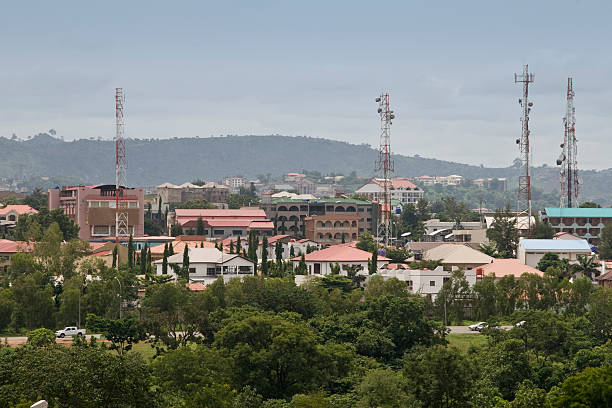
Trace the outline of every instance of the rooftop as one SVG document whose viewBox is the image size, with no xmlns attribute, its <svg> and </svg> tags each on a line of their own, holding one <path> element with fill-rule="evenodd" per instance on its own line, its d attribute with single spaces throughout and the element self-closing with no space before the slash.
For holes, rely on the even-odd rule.
<svg viewBox="0 0 612 408">
<path fill-rule="evenodd" d="M 443 244 L 426 251 L 423 258 L 427 260 L 440 260 L 446 264 L 481 264 L 490 263 L 493 259 L 493 258 L 479 251 L 465 245 L 447 244 Z"/>
<path fill-rule="evenodd" d="M 292 203 L 308 203 L 315 204 L 319 203 L 324 204 L 331 203 L 346 204 L 367 205 L 371 205 L 372 203 L 368 201 L 359 200 L 355 199 L 347 198 L 337 198 L 324 198 L 304 200 L 284 198 L 274 199 L 270 202 L 273 204 Z"/>
<path fill-rule="evenodd" d="M 28 205 L 7 205 L 6 207 L 2 208 L 0 208 L 0 215 L 5 215 L 13 211 L 20 215 L 32 213 L 38 213 L 38 211 Z"/>
<path fill-rule="evenodd" d="M 587 241 L 583 239 L 578 239 L 574 240 L 570 239 L 523 239 L 519 241 L 519 246 L 522 246 L 525 250 L 546 251 L 580 251 L 591 252 L 591 247 Z"/>
<path fill-rule="evenodd" d="M 612 217 L 612 208 L 564 208 L 546 207 L 544 211 L 548 217 L 591 217 L 596 218 L 600 217 L 605 218 Z"/>
<path fill-rule="evenodd" d="M 198 263 L 214 263 L 221 264 L 241 256 L 237 254 L 231 254 L 223 253 L 219 250 L 213 247 L 214 248 L 189 248 L 189 261 L 190 265 Z M 168 263 L 174 263 L 182 265 L 183 259 L 183 252 L 176 253 L 176 248 L 175 250 L 175 254 L 167 258 Z M 164 260 L 160 260 L 153 262 L 156 264 L 162 263 Z"/>
<path fill-rule="evenodd" d="M 543 272 L 535 268 L 522 264 L 517 258 L 510 258 L 508 259 L 493 259 L 492 262 L 477 267 L 477 272 L 482 272 L 484 276 L 494 274 L 496 278 L 512 275 L 518 278 L 525 273 L 536 274 L 543 277 Z"/>
<path fill-rule="evenodd" d="M 372 253 L 353 247 L 345 245 L 335 245 L 324 249 L 306 254 L 304 259 L 308 262 L 314 262 L 318 261 L 325 262 L 365 262 L 371 259 Z M 377 261 L 389 261 L 390 259 L 385 257 L 379 256 Z M 299 261 L 302 257 L 294 257 L 293 261 Z"/>
</svg>

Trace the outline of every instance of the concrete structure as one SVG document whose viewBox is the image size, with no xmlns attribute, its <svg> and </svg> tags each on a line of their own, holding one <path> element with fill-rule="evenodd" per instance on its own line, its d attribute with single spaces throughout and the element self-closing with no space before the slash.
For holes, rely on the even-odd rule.
<svg viewBox="0 0 612 408">
<path fill-rule="evenodd" d="M 390 265 L 381 269 L 378 274 L 382 276 L 385 280 L 393 278 L 406 282 L 409 290 L 413 293 L 428 297 L 431 301 L 435 300 L 444 283 L 448 281 L 451 277 L 451 272 L 445 270 L 441 265 L 433 270 L 423 269 L 409 269 L 408 267 L 401 266 L 398 268 L 389 269 Z M 471 288 L 476 282 L 476 270 L 468 270 L 464 272 L 465 278 Z"/>
<path fill-rule="evenodd" d="M 152 207 L 153 211 L 157 211 L 161 200 L 162 211 L 169 210 L 170 204 L 175 204 L 197 199 L 203 199 L 212 204 L 221 204 L 226 202 L 229 194 L 230 187 L 213 182 L 206 182 L 204 185 L 200 186 L 188 182 L 180 185 L 175 185 L 171 183 L 164 183 L 156 187 L 156 192 L 157 196 L 154 201 Z"/>
<path fill-rule="evenodd" d="M 424 222 L 423 224 L 425 231 L 425 240 L 429 242 L 453 242 L 457 241 L 462 242 L 472 241 L 477 242 L 487 242 L 486 233 L 481 223 L 477 221 L 473 222 L 461 222 L 458 226 L 456 222 L 446 221 L 441 221 L 438 219 L 431 219 Z"/>
<path fill-rule="evenodd" d="M 402 206 L 406 204 L 416 204 L 419 200 L 423 198 L 424 193 L 422 189 L 414 184 L 407 178 L 392 178 L 390 181 L 390 186 L 391 200 L 398 200 Z M 384 179 L 372 179 L 371 181 L 360 188 L 356 190 L 356 194 L 367 196 L 371 200 L 376 202 L 380 199 L 382 203 L 384 188 L 383 189 Z"/>
<path fill-rule="evenodd" d="M 439 176 L 433 176 L 435 177 L 425 175 L 418 177 L 414 178 L 414 180 L 424 186 L 432 186 L 438 184 L 444 186 L 453 186 L 460 185 L 463 181 L 463 177 L 459 175 Z"/>
<path fill-rule="evenodd" d="M 264 235 L 273 236 L 274 226 L 273 222 L 268 219 L 264 210 L 253 207 L 246 207 L 239 209 L 177 209 L 168 217 L 169 229 L 174 222 L 181 225 L 185 234 L 196 232 L 198 219 L 201 218 L 204 225 L 204 235 L 210 239 L 223 239 L 229 237 L 246 237 L 250 231 L 254 231 L 258 235 Z"/>
<path fill-rule="evenodd" d="M 305 219 L 305 237 L 312 241 L 323 244 L 338 244 L 343 242 L 353 241 L 358 239 L 358 224 L 359 218 L 356 214 L 344 213 L 331 213 L 326 215 L 307 217 Z"/>
<path fill-rule="evenodd" d="M 493 259 L 493 258 L 477 250 L 473 249 L 468 246 L 455 244 L 442 244 L 425 251 L 422 256 L 423 260 L 440 260 L 443 265 L 447 267 L 456 267 L 465 270 L 471 270 L 486 263 L 490 263 Z"/>
<path fill-rule="evenodd" d="M 347 276 L 346 267 L 357 266 L 362 267 L 358 274 L 364 275 L 368 276 L 368 263 L 371 259 L 372 253 L 364 251 L 346 244 L 336 245 L 304 255 L 307 267 L 308 275 L 327 275 L 332 273 L 331 266 L 337 264 L 340 266 L 340 275 Z M 391 260 L 385 257 L 379 256 L 377 260 L 377 269 L 379 269 L 385 264 Z M 295 269 L 300 261 L 301 257 L 296 257 L 292 259 Z"/>
<path fill-rule="evenodd" d="M 83 240 L 104 239 L 115 238 L 115 185 L 100 185 L 98 186 L 77 186 L 57 188 L 48 190 L 48 205 L 50 210 L 61 208 L 67 216 L 79 226 L 79 238 Z M 134 236 L 144 236 L 144 190 L 141 188 L 125 189 L 125 195 L 123 199 L 127 202 L 128 222 L 128 230 Z"/>
<path fill-rule="evenodd" d="M 290 256 L 291 250 L 293 247 L 293 252 L 295 255 L 306 254 L 308 251 L 309 246 L 311 249 L 320 250 L 322 246 L 318 243 L 314 241 L 305 238 L 303 239 L 291 239 L 286 245 L 286 249 L 287 253 L 286 257 L 289 258 Z"/>
<path fill-rule="evenodd" d="M 516 278 L 520 278 L 524 273 L 535 274 L 543 277 L 543 272 L 531 266 L 522 264 L 519 259 L 510 258 L 508 259 L 493 259 L 490 263 L 484 264 L 476 268 L 476 275 L 478 280 L 482 280 L 483 277 L 493 275 L 495 276 L 495 280 L 498 280 L 503 277 L 512 275 Z"/>
<path fill-rule="evenodd" d="M 521 239 L 518 244 L 517 255 L 518 260 L 522 263 L 529 266 L 536 267 L 541 258 L 547 253 L 553 253 L 559 256 L 560 259 L 566 259 L 571 263 L 577 263 L 577 256 L 591 256 L 592 252 L 589 243 L 583 239 L 575 240 L 553 239 Z"/>
<path fill-rule="evenodd" d="M 541 219 L 551 225 L 555 232 L 568 232 L 586 240 L 593 245 L 598 245 L 601 238 L 601 232 L 605 224 L 612 223 L 612 208 L 560 208 L 546 207 L 541 213 Z"/>
<path fill-rule="evenodd" d="M 7 233 L 9 229 L 14 228 L 20 216 L 26 214 L 35 214 L 39 212 L 37 210 L 27 205 L 8 205 L 0 209 L 0 234 Z"/>
<path fill-rule="evenodd" d="M 199 282 L 208 285 L 212 283 L 219 277 L 223 277 L 224 281 L 226 282 L 233 278 L 241 278 L 244 276 L 254 275 L 254 263 L 251 261 L 237 254 L 225 254 L 215 248 L 189 248 L 189 283 Z M 177 265 L 183 267 L 183 253 L 177 253 L 168 258 L 168 263 Z M 154 262 L 156 267 L 157 275 L 162 275 L 163 270 L 162 268 L 163 260 L 158 260 Z M 172 267 L 168 267 L 168 274 L 177 279 Z"/>
<path fill-rule="evenodd" d="M 229 187 L 231 191 L 231 192 L 235 194 L 239 192 L 241 188 L 246 188 L 248 184 L 248 179 L 247 179 L 243 177 L 224 177 L 222 181 L 222 184 Z"/>
<path fill-rule="evenodd" d="M 333 213 L 343 213 L 356 214 L 358 217 L 358 234 L 367 231 L 374 233 L 376 224 L 376 206 L 373 202 L 344 198 L 329 198 L 304 200 L 280 198 L 278 199 L 273 199 L 268 203 L 262 203 L 261 206 L 265 211 L 268 217 L 273 220 L 276 219 L 277 229 L 280 233 L 288 233 L 294 236 L 299 235 L 304 231 L 302 227 L 306 217 L 317 216 Z M 286 231 L 281 231 L 281 227 L 284 220 Z M 296 229 L 296 220 L 298 225 Z"/>
</svg>

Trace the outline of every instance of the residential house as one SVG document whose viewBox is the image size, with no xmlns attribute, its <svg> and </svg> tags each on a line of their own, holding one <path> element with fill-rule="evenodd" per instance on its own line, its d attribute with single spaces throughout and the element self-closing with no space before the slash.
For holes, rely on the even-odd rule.
<svg viewBox="0 0 612 408">
<path fill-rule="evenodd" d="M 116 202 L 115 185 L 99 185 L 97 186 L 76 186 L 56 188 L 48 190 L 48 205 L 50 210 L 61 208 L 67 216 L 79 226 L 79 238 L 83 240 L 110 239 L 115 236 Z M 127 206 L 128 220 L 128 235 L 137 236 L 144 236 L 144 190 L 140 188 L 126 188 L 122 199 Z"/>
<path fill-rule="evenodd" d="M 340 267 L 340 275 L 347 276 L 346 268 L 356 266 L 362 269 L 357 273 L 363 275 L 368 275 L 368 264 L 372 257 L 372 253 L 344 244 L 339 244 L 304 255 L 308 275 L 328 275 L 332 273 L 331 267 L 337 263 Z M 390 262 L 389 258 L 379 256 L 377 260 L 377 269 L 381 268 L 384 264 Z M 299 264 L 301 258 L 298 256 L 292 259 L 295 269 Z"/>
<path fill-rule="evenodd" d="M 12 256 L 19 252 L 33 252 L 33 244 L 20 241 L 13 241 L 4 239 L 0 239 L 0 272 L 3 276 L 6 274 L 10 265 Z"/>
<path fill-rule="evenodd" d="M 490 262 L 482 265 L 476 268 L 476 276 L 478 280 L 482 280 L 483 277 L 487 276 L 494 275 L 496 281 L 509 275 L 519 278 L 526 273 L 543 276 L 543 272 L 531 266 L 521 263 L 520 260 L 515 258 L 503 259 L 494 259 Z"/>
<path fill-rule="evenodd" d="M 168 229 L 175 223 L 181 225 L 184 233 L 196 233 L 197 229 L 198 219 L 201 219 L 204 227 L 204 235 L 211 239 L 223 239 L 229 237 L 248 236 L 249 232 L 253 231 L 259 236 L 264 235 L 273 236 L 274 224 L 268 219 L 264 210 L 254 207 L 245 207 L 238 209 L 176 209 L 168 218 Z"/>
<path fill-rule="evenodd" d="M 577 263 L 577 256 L 591 256 L 592 252 L 591 247 L 587 241 L 583 239 L 576 240 L 556 239 L 521 239 L 518 244 L 517 257 L 521 263 L 534 267 L 536 267 L 542 257 L 547 253 L 553 253 L 559 256 L 560 259 L 566 259 L 571 263 Z"/>
<path fill-rule="evenodd" d="M 402 177 L 390 179 L 387 183 L 390 190 L 391 200 L 397 200 L 402 206 L 406 204 L 416 204 L 419 200 L 423 198 L 424 193 L 422 189 L 410 181 L 410 179 Z M 356 194 L 365 196 L 369 199 L 376 202 L 383 200 L 383 196 L 385 183 L 385 179 L 372 179 L 371 181 L 360 188 L 356 190 Z"/>
<path fill-rule="evenodd" d="M 215 248 L 188 248 L 189 256 L 189 283 L 199 282 L 205 285 L 213 283 L 217 278 L 222 277 L 225 283 L 231 279 L 254 275 L 254 263 L 250 260 L 238 254 L 227 254 Z M 184 253 L 177 253 L 167 258 L 169 265 L 174 264 L 182 269 Z M 158 260 L 154 262 L 158 276 L 163 274 L 163 260 Z M 175 278 L 177 277 L 172 267 L 168 266 L 168 274 Z"/>
<path fill-rule="evenodd" d="M 477 250 L 465 245 L 451 244 L 446 243 L 427 250 L 422 256 L 423 260 L 440 260 L 443 265 L 448 268 L 455 267 L 465 270 L 470 270 L 486 263 L 490 263 L 493 259 L 493 258 Z"/>
<path fill-rule="evenodd" d="M 0 235 L 3 234 L 8 233 L 8 230 L 14 228 L 18 221 L 19 217 L 25 214 L 35 214 L 39 212 L 28 205 L 8 205 L 0 209 Z"/>
</svg>

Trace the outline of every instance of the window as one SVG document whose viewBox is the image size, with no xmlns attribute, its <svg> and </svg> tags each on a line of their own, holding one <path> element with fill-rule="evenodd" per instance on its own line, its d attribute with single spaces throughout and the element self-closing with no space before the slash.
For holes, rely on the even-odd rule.
<svg viewBox="0 0 612 408">
<path fill-rule="evenodd" d="M 244 230 L 233 230 L 231 234 L 235 236 L 242 235 L 240 236 L 245 235 L 243 231 Z"/>
<path fill-rule="evenodd" d="M 248 273 L 252 272 L 252 268 L 249 266 L 240 266 L 239 268 L 239 272 L 242 273 Z"/>
<path fill-rule="evenodd" d="M 413 286 L 413 281 L 411 280 L 407 280 L 406 282 L 408 287 L 412 288 Z"/>
<path fill-rule="evenodd" d="M 214 276 L 216 275 L 215 268 L 216 267 L 208 267 L 207 270 L 207 276 Z"/>
<path fill-rule="evenodd" d="M 139 208 L 139 204 L 136 200 L 135 202 L 128 202 L 128 208 Z"/>
<path fill-rule="evenodd" d="M 362 208 L 358 208 L 358 212 L 364 212 L 364 209 Z"/>
<path fill-rule="evenodd" d="M 224 234 L 224 230 L 214 230 L 213 234 L 216 235 L 222 235 Z"/>
<path fill-rule="evenodd" d="M 443 277 L 443 284 L 449 281 L 450 279 L 450 277 Z"/>
<path fill-rule="evenodd" d="M 436 285 L 435 281 L 430 281 L 430 287 L 432 287 L 436 286 Z"/>
<path fill-rule="evenodd" d="M 195 274 L 196 272 L 196 268 L 189 268 L 189 273 L 191 274 Z"/>
<path fill-rule="evenodd" d="M 105 225 L 101 226 L 93 226 L 92 231 L 92 235 L 97 236 L 106 236 L 110 235 L 110 227 Z"/>
</svg>

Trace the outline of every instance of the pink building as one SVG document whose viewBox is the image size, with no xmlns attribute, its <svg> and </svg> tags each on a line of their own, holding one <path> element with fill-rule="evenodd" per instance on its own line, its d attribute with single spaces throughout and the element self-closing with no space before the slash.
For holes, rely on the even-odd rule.
<svg viewBox="0 0 612 408">
<path fill-rule="evenodd" d="M 115 185 L 100 185 L 98 186 L 75 186 L 50 189 L 48 193 L 48 204 L 50 210 L 62 208 L 65 214 L 79 226 L 79 239 L 86 240 L 108 239 L 115 236 L 115 213 L 116 209 L 115 196 Z M 124 200 L 127 201 L 128 221 L 129 232 L 134 236 L 144 236 L 144 190 L 140 188 L 126 190 Z"/>
<path fill-rule="evenodd" d="M 196 233 L 198 219 L 201 218 L 203 222 L 205 235 L 210 239 L 221 239 L 229 237 L 246 236 L 250 231 L 254 231 L 258 235 L 273 235 L 274 225 L 267 217 L 265 211 L 258 208 L 247 207 L 239 209 L 175 209 L 175 219 L 169 221 L 181 225 L 184 233 Z"/>
</svg>

